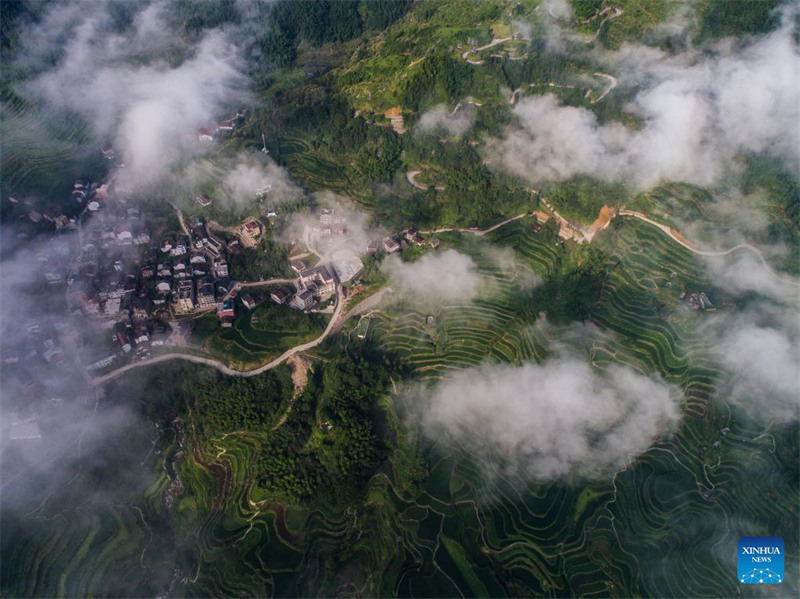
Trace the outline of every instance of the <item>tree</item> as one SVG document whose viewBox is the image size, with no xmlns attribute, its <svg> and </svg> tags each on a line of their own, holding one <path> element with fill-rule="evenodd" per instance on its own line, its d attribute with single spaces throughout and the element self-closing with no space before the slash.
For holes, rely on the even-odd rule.
<svg viewBox="0 0 800 599">
<path fill-rule="evenodd" d="M 403 81 L 399 89 L 400 102 L 402 106 L 414 111 L 418 111 L 423 103 L 433 103 L 451 102 L 465 93 L 471 88 L 473 71 L 462 61 L 457 60 L 448 54 L 438 53 L 428 56 L 414 72 Z"/>
<path fill-rule="evenodd" d="M 407 12 L 412 3 L 412 0 L 361 0 L 358 9 L 365 29 L 372 30 L 383 30 Z"/>
<path fill-rule="evenodd" d="M 572 321 L 585 321 L 589 318 L 592 307 L 601 299 L 602 285 L 609 268 L 609 257 L 601 250 L 590 247 L 574 249 L 570 259 L 559 263 L 556 269 L 541 286 L 534 289 L 532 302 L 536 312 L 546 312 L 548 319 L 558 324 L 565 324 Z"/>
<path fill-rule="evenodd" d="M 338 42 L 346 41 L 360 35 L 362 31 L 362 25 L 359 13 L 357 0 L 339 0 L 331 3 L 329 16 L 330 30 L 328 36 L 331 41 Z"/>
<path fill-rule="evenodd" d="M 266 58 L 275 65 L 281 67 L 285 67 L 293 63 L 296 57 L 295 39 L 291 33 L 275 23 L 265 37 L 261 41 L 261 47 Z"/>
</svg>

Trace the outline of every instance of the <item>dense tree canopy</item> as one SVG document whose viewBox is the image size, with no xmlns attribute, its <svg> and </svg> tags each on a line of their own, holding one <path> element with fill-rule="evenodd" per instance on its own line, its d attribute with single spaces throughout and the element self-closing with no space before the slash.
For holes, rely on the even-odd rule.
<svg viewBox="0 0 800 599">
<path fill-rule="evenodd" d="M 269 491 L 300 502 L 320 500 L 336 503 L 361 493 L 361 483 L 370 476 L 384 455 L 384 445 L 377 436 L 376 425 L 380 415 L 376 401 L 385 392 L 388 376 L 385 367 L 345 357 L 328 364 L 295 402 L 287 419 L 269 439 L 260 456 L 257 467 L 259 484 Z"/>
<path fill-rule="evenodd" d="M 545 312 L 549 321 L 557 323 L 568 323 L 574 321 L 584 322 L 589 318 L 592 307 L 599 301 L 603 282 L 610 266 L 610 258 L 604 251 L 593 247 L 582 247 L 571 252 L 569 261 L 560 261 L 557 270 L 542 284 L 534 289 L 531 300 L 537 312 Z"/>
<path fill-rule="evenodd" d="M 288 247 L 282 243 L 267 239 L 255 248 L 243 248 L 237 253 L 231 253 L 229 257 L 230 274 L 235 280 L 246 281 L 257 281 L 257 280 L 283 276 L 288 274 Z"/>
</svg>

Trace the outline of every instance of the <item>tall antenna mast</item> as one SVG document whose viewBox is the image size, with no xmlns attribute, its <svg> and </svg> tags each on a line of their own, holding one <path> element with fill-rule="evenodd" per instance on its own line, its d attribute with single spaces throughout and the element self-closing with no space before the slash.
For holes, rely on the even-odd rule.
<svg viewBox="0 0 800 599">
<path fill-rule="evenodd" d="M 269 152 L 266 147 L 265 135 L 262 131 L 262 147 L 261 151 L 266 154 L 270 153 Z"/>
</svg>

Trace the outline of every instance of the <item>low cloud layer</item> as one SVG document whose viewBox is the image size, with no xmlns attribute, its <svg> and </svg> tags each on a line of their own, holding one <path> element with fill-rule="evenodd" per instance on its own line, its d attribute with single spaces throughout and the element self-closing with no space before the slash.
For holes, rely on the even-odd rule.
<svg viewBox="0 0 800 599">
<path fill-rule="evenodd" d="M 177 178 L 177 184 L 192 199 L 207 187 L 216 190 L 214 200 L 229 201 L 235 206 L 244 207 L 250 205 L 257 199 L 276 205 L 286 201 L 298 200 L 303 194 L 302 189 L 293 182 L 286 169 L 278 165 L 270 158 L 258 153 L 251 155 L 242 153 L 230 159 L 198 159 L 191 162 L 185 167 Z"/>
<path fill-rule="evenodd" d="M 466 109 L 458 105 L 454 111 L 449 111 L 446 106 L 440 105 L 422 114 L 416 126 L 417 131 L 425 133 L 445 133 L 454 138 L 459 139 L 472 128 L 475 120 L 474 110 L 469 106 Z"/>
<path fill-rule="evenodd" d="M 97 143 L 112 142 L 125 168 L 121 176 L 126 186 L 134 187 L 157 183 L 182 156 L 208 150 L 198 140 L 198 129 L 211 126 L 236 102 L 245 99 L 245 84 L 237 49 L 220 30 L 210 31 L 196 43 L 183 42 L 178 32 L 170 29 L 166 3 L 154 2 L 134 15 L 129 26 L 120 33 L 108 4 L 96 3 L 89 12 L 83 2 L 56 6 L 46 12 L 41 22 L 26 31 L 19 62 L 41 73 L 17 89 L 22 95 L 41 102 L 44 111 L 65 111 L 78 114 L 88 123 Z M 36 39 L 42 48 L 33 47 Z"/>
<path fill-rule="evenodd" d="M 509 128 L 504 140 L 489 144 L 489 159 L 495 166 L 536 182 L 561 180 L 583 173 L 609 180 L 625 178 L 644 189 L 665 181 L 676 180 L 707 186 L 717 181 L 740 151 L 767 152 L 785 159 L 796 169 L 800 164 L 800 88 L 796 85 L 800 64 L 800 55 L 793 38 L 793 19 L 786 15 L 784 25 L 775 32 L 744 47 L 720 44 L 712 55 L 689 53 L 673 57 L 651 48 L 625 47 L 618 53 L 605 57 L 620 73 L 625 72 L 625 82 L 643 87 L 626 109 L 643 121 L 642 129 L 634 130 L 617 123 L 602 124 L 589 109 L 562 105 L 554 95 L 522 99 L 513 109 L 520 125 Z"/>
<path fill-rule="evenodd" d="M 800 413 L 800 317 L 796 309 L 800 302 L 800 283 L 784 275 L 780 277 L 770 270 L 753 254 L 740 251 L 736 257 L 723 262 L 719 259 L 709 262 L 717 277 L 717 283 L 741 303 L 741 309 L 732 310 L 727 306 L 709 318 L 704 331 L 704 337 L 712 342 L 714 351 L 725 373 L 720 382 L 722 400 L 730 400 L 761 419 L 785 421 L 797 418 Z"/>
<path fill-rule="evenodd" d="M 470 257 L 454 250 L 448 250 L 438 253 L 425 255 L 416 262 L 402 262 L 398 256 L 390 256 L 382 264 L 382 268 L 390 278 L 390 285 L 400 298 L 415 303 L 436 305 L 465 302 L 472 300 L 478 292 L 481 280 L 474 263 Z"/>
<path fill-rule="evenodd" d="M 283 241 L 298 243 L 298 247 L 309 248 L 324 261 L 334 257 L 353 261 L 367 251 L 367 245 L 370 240 L 379 240 L 386 236 L 387 232 L 375 222 L 371 216 L 355 207 L 351 202 L 330 192 L 315 193 L 312 200 L 316 207 L 314 212 L 297 212 L 292 214 L 287 227 L 283 234 Z M 323 213 L 323 210 L 333 212 L 329 214 Z"/>
<path fill-rule="evenodd" d="M 428 431 L 433 437 L 445 432 L 474 450 L 492 455 L 519 471 L 538 478 L 549 478 L 569 474 L 597 477 L 604 469 L 620 466 L 649 447 L 655 438 L 675 426 L 679 418 L 679 391 L 623 366 L 612 366 L 602 373 L 574 358 L 561 358 L 541 364 L 526 364 L 522 366 L 485 366 L 458 372 L 439 385 L 426 405 L 424 421 Z"/>
<path fill-rule="evenodd" d="M 542 0 L 540 6 L 553 18 L 564 20 L 570 20 L 572 17 L 572 9 L 570 3 L 566 0 Z"/>
<path fill-rule="evenodd" d="M 719 348 L 723 363 L 731 374 L 731 379 L 733 399 L 756 412 L 762 417 L 786 420 L 797 418 L 800 408 L 800 348 L 797 330 L 789 331 L 765 324 L 761 324 L 746 317 L 740 318 L 736 326 L 726 328 L 722 336 Z"/>
</svg>

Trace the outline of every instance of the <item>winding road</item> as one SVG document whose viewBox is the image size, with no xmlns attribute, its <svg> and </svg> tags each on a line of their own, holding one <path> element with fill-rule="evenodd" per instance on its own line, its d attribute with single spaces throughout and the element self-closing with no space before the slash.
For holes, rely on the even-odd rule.
<svg viewBox="0 0 800 599">
<path fill-rule="evenodd" d="M 357 305 L 342 317 L 342 312 L 344 305 L 341 288 L 336 289 L 336 307 L 323 333 L 317 338 L 289 349 L 273 360 L 252 370 L 241 371 L 232 368 L 217 359 L 182 353 L 170 353 L 131 363 L 102 376 L 91 379 L 91 384 L 97 387 L 134 369 L 174 360 L 182 360 L 213 367 L 224 374 L 231 376 L 251 377 L 275 368 L 296 354 L 309 350 L 321 344 L 330 334 L 339 330 L 344 322 L 353 317 L 373 309 L 380 303 L 386 293 L 391 293 L 392 289 L 387 287 L 380 290 Z M 636 218 L 656 227 L 682 246 L 698 255 L 709 257 L 722 257 L 740 250 L 748 250 L 756 255 L 770 275 L 784 283 L 800 287 L 800 282 L 786 279 L 777 274 L 770 266 L 759 249 L 747 243 L 743 243 L 724 251 L 704 251 L 670 227 L 653 220 L 639 212 L 623 209 L 618 211 L 618 215 Z M 482 236 L 492 232 L 505 225 L 525 217 L 528 213 L 522 213 L 500 222 L 486 229 L 459 228 L 451 227 L 419 231 L 424 234 L 447 232 L 458 232 Z M 294 279 L 268 279 L 270 280 L 239 284 L 243 288 L 289 283 Z"/>
<path fill-rule="evenodd" d="M 422 190 L 428 190 L 429 186 L 423 184 L 416 181 L 416 176 L 420 174 L 422 170 L 412 170 L 407 172 L 406 177 L 409 183 L 416 188 Z"/>
<path fill-rule="evenodd" d="M 488 49 L 497 45 L 502 44 L 513 39 L 511 36 L 506 38 L 500 38 L 502 39 L 495 38 L 489 43 L 483 46 L 476 48 L 469 49 L 462 54 L 462 58 L 470 64 L 477 65 L 483 64 L 483 60 L 479 60 L 475 61 L 468 59 L 469 55 L 474 52 L 476 54 L 484 50 Z"/>
<path fill-rule="evenodd" d="M 617 79 L 613 76 L 609 74 L 600 72 L 595 72 L 594 75 L 598 77 L 603 78 L 609 81 L 609 84 L 599 97 L 591 101 L 592 104 L 595 104 L 599 102 L 609 93 L 617 87 L 618 83 Z"/>
<path fill-rule="evenodd" d="M 337 288 L 336 297 L 336 306 L 332 316 L 324 332 L 314 340 L 298 345 L 288 350 L 268 363 L 252 370 L 244 371 L 236 370 L 215 359 L 189 354 L 177 353 L 165 354 L 146 360 L 131 363 L 105 375 L 92 379 L 91 383 L 96 387 L 129 371 L 137 368 L 178 359 L 214 367 L 224 374 L 232 376 L 251 377 L 273 369 L 295 354 L 311 349 L 321 344 L 342 321 L 338 323 L 343 305 L 341 290 Z"/>
<path fill-rule="evenodd" d="M 251 377 L 275 368 L 292 356 L 318 346 L 332 333 L 340 329 L 343 323 L 350 318 L 375 308 L 387 292 L 392 293 L 392 288 L 384 288 L 364 300 L 343 316 L 341 314 L 344 304 L 340 288 L 336 290 L 336 305 L 331 318 L 324 332 L 314 340 L 293 347 L 268 363 L 252 370 L 241 371 L 232 368 L 217 359 L 183 353 L 172 353 L 164 354 L 145 360 L 130 363 L 118 369 L 91 380 L 92 385 L 99 386 L 134 369 L 174 360 L 181 360 L 213 367 L 224 374 L 231 376 Z M 482 230 L 465 228 L 443 228 L 420 232 L 425 234 L 454 231 L 481 236 L 488 234 L 509 223 L 525 217 L 528 213 L 522 213 Z M 240 284 L 242 288 L 254 287 L 293 282 L 293 279 L 271 279 L 264 281 Z"/>
<path fill-rule="evenodd" d="M 774 271 L 758 248 L 747 243 L 741 243 L 727 250 L 719 251 L 709 251 L 701 250 L 693 243 L 672 228 L 651 219 L 645 215 L 639 212 L 628 210 L 619 210 L 618 215 L 623 216 L 627 216 L 636 218 L 656 227 L 670 237 L 679 244 L 695 254 L 707 257 L 721 257 L 729 255 L 740 250 L 746 250 L 754 253 L 770 275 L 783 283 L 795 286 L 800 287 L 800 281 L 795 281 L 784 278 Z"/>
<path fill-rule="evenodd" d="M 433 234 L 445 232 L 456 232 L 472 234 L 478 236 L 482 236 L 492 232 L 499 228 L 516 220 L 526 217 L 528 213 L 523 213 L 510 218 L 509 218 L 486 229 L 462 228 L 447 227 L 429 230 L 420 230 L 419 233 L 426 234 Z"/>
</svg>

